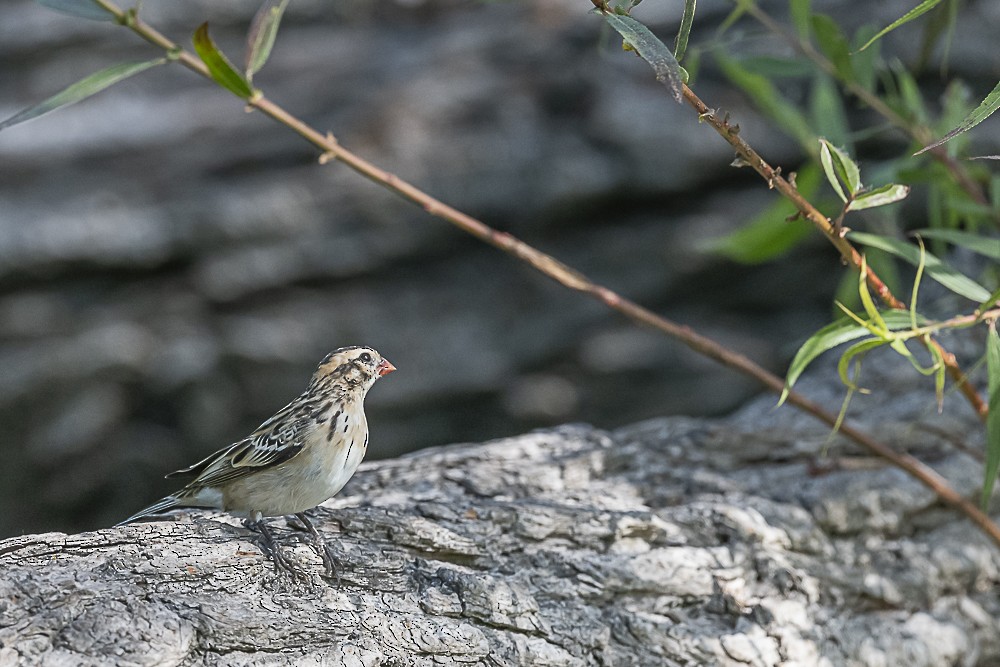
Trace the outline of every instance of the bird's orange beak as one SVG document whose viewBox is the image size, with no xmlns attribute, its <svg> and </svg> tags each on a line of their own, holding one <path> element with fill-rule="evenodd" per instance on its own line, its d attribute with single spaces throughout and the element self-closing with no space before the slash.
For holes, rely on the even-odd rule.
<svg viewBox="0 0 1000 667">
<path fill-rule="evenodd" d="M 383 358 L 375 369 L 378 376 L 381 377 L 390 373 L 396 370 L 396 367 L 388 360 Z"/>
</svg>

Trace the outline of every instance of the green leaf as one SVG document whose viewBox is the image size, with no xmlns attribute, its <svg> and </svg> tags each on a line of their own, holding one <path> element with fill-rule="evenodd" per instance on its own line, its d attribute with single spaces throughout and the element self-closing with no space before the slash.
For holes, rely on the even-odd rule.
<svg viewBox="0 0 1000 667">
<path fill-rule="evenodd" d="M 1000 261 L 1000 238 L 948 229 L 924 229 L 912 233 L 927 238 L 938 239 Z"/>
<path fill-rule="evenodd" d="M 713 53 L 716 61 L 727 78 L 751 97 L 756 106 L 767 116 L 773 120 L 784 132 L 792 137 L 811 155 L 815 154 L 815 135 L 806 117 L 799 109 L 799 105 L 790 101 L 781 94 L 778 89 L 769 78 L 749 71 L 739 63 L 728 57 L 719 50 Z"/>
<path fill-rule="evenodd" d="M 847 193 L 853 197 L 862 187 L 859 168 L 851 159 L 847 153 L 837 148 L 825 139 L 820 139 L 820 153 L 821 163 L 828 180 L 842 200 L 847 203 L 848 197 L 840 186 L 841 182 L 847 189 Z"/>
<path fill-rule="evenodd" d="M 969 113 L 972 105 L 971 91 L 965 83 L 959 80 L 953 80 L 948 84 L 940 98 L 941 110 L 934 127 L 940 132 L 946 132 L 960 124 Z"/>
<path fill-rule="evenodd" d="M 685 54 L 696 8 L 696 0 L 685 0 L 685 4 L 680 26 L 677 37 L 675 41 L 674 57 L 678 63 L 682 60 Z"/>
<path fill-rule="evenodd" d="M 812 232 L 812 224 L 799 218 L 787 220 L 798 211 L 788 199 L 779 198 L 737 230 L 723 237 L 710 241 L 704 249 L 720 254 L 734 261 L 745 264 L 759 264 L 784 254 Z M 796 174 L 796 189 L 807 199 L 811 198 L 818 186 L 820 177 L 819 169 L 809 164 Z"/>
<path fill-rule="evenodd" d="M 893 293 L 899 292 L 904 283 L 899 272 L 899 262 L 891 255 L 876 248 L 870 248 L 864 253 L 867 266 L 878 275 Z M 857 277 L 851 272 L 844 271 L 834 294 L 835 303 L 845 304 L 856 310 L 862 307 L 858 296 Z"/>
<path fill-rule="evenodd" d="M 843 354 L 838 362 L 838 374 L 843 384 L 853 391 L 860 391 L 867 393 L 866 391 L 861 389 L 849 375 L 849 369 L 850 363 L 856 359 L 859 363 L 867 352 L 885 345 L 886 341 L 882 339 L 871 339 L 856 343 L 848 348 Z"/>
<path fill-rule="evenodd" d="M 868 48 L 874 42 L 882 37 L 889 32 L 915 19 L 934 8 L 942 0 L 925 0 L 916 7 L 880 31 L 863 45 L 859 50 L 862 51 Z"/>
<path fill-rule="evenodd" d="M 977 125 L 988 117 L 1000 107 L 1000 84 L 999 82 L 978 107 L 971 112 L 959 125 L 939 140 L 923 148 L 913 155 L 918 155 L 932 149 L 969 130 Z"/>
<path fill-rule="evenodd" d="M 991 326 L 986 341 L 987 370 L 988 374 L 989 409 L 986 429 L 987 435 L 985 468 L 983 489 L 981 499 L 981 504 L 984 510 L 987 506 L 1000 468 L 1000 336 L 997 332 L 995 326 Z"/>
<path fill-rule="evenodd" d="M 868 272 L 866 260 L 863 255 L 859 272 L 858 281 L 858 288 L 861 303 L 869 317 L 869 321 L 871 328 L 879 332 L 887 331 L 887 327 L 874 303 L 868 286 L 867 279 Z"/>
<path fill-rule="evenodd" d="M 37 3 L 51 9 L 80 18 L 98 21 L 106 21 L 110 22 L 115 20 L 114 15 L 104 9 L 93 0 L 36 0 Z"/>
<path fill-rule="evenodd" d="M 850 319 L 845 318 L 836 321 L 822 328 L 805 341 L 796 354 L 791 363 L 787 374 L 785 387 L 779 400 L 779 406 L 785 402 L 788 393 L 807 366 L 822 353 L 856 339 L 871 335 L 870 329 Z M 892 331 L 910 328 L 910 312 L 902 310 L 889 310 L 880 314 L 887 328 Z"/>
<path fill-rule="evenodd" d="M 680 70 L 680 66 L 676 59 L 669 49 L 643 24 L 631 17 L 608 13 L 603 13 L 604 17 L 608 22 L 622 37 L 626 44 L 630 47 L 653 68 L 657 80 L 669 88 L 677 102 L 682 102 L 683 77 Z"/>
<path fill-rule="evenodd" d="M 817 14 L 812 17 L 812 27 L 821 50 L 833 64 L 840 79 L 849 82 L 854 81 L 854 74 L 851 60 L 849 44 L 836 22 L 828 16 L 821 14 Z"/>
<path fill-rule="evenodd" d="M 859 53 L 855 52 L 851 59 L 851 63 L 856 83 L 869 92 L 876 92 L 876 80 L 880 65 L 880 44 L 876 43 L 873 47 Z M 857 30 L 854 37 L 854 44 L 862 44 L 870 38 L 875 31 L 871 25 L 864 25 Z"/>
<path fill-rule="evenodd" d="M 247 81 L 251 81 L 254 74 L 262 68 L 269 57 L 273 47 L 282 16 L 290 0 L 266 0 L 252 20 L 247 39 L 247 47 L 245 61 L 245 72 Z"/>
<path fill-rule="evenodd" d="M 930 67 L 931 59 L 936 56 L 941 64 L 942 75 L 947 70 L 957 20 L 959 0 L 949 0 L 945 5 L 936 7 L 923 26 L 923 36 L 918 58 L 913 62 L 913 71 L 927 71 Z"/>
<path fill-rule="evenodd" d="M 913 76 L 900 61 L 895 60 L 890 63 L 890 69 L 893 76 L 887 83 L 887 89 L 894 83 L 895 89 L 888 100 L 896 111 L 905 117 L 924 125 L 928 125 L 928 115 L 919 86 Z"/>
<path fill-rule="evenodd" d="M 818 73 L 814 79 L 809 101 L 809 111 L 813 126 L 821 136 L 827 137 L 834 143 L 844 146 L 847 142 L 849 135 L 849 127 L 841 96 L 836 85 L 830 77 L 824 73 Z"/>
<path fill-rule="evenodd" d="M 149 61 L 119 64 L 108 68 L 87 77 L 40 103 L 16 114 L 0 123 L 0 130 L 33 119 L 56 109 L 73 104 L 89 97 L 123 80 L 155 66 L 164 64 L 169 61 L 164 57 Z"/>
<path fill-rule="evenodd" d="M 910 188 L 909 186 L 897 184 L 888 184 L 859 195 L 848 205 L 847 209 L 853 211 L 882 206 L 902 200 L 909 194 Z"/>
<path fill-rule="evenodd" d="M 928 252 L 925 256 L 925 271 L 934 280 L 950 290 L 980 304 L 989 297 L 989 291 L 935 256 Z M 916 266 L 920 264 L 920 250 L 913 245 L 893 238 L 858 232 L 850 232 L 847 237 L 852 241 L 881 249 Z"/>
<path fill-rule="evenodd" d="M 801 40 L 807 42 L 811 41 L 811 0 L 790 0 L 789 5 L 790 17 L 798 35 Z"/>
<path fill-rule="evenodd" d="M 947 365 L 939 348 L 936 346 L 928 344 L 927 349 L 931 354 L 934 363 L 935 389 L 935 395 L 937 400 L 938 412 L 941 413 L 943 409 L 944 395 L 947 378 Z M 929 336 L 926 341 L 929 342 Z"/>
<path fill-rule="evenodd" d="M 998 288 L 976 309 L 981 313 L 995 306 L 1000 300 L 1000 288 Z"/>
<path fill-rule="evenodd" d="M 245 78 L 238 73 L 230 62 L 214 43 L 208 33 L 208 22 L 201 25 L 196 31 L 193 38 L 193 42 L 195 50 L 208 69 L 211 76 L 218 84 L 243 99 L 247 99 L 253 94 L 253 90 Z"/>
<path fill-rule="evenodd" d="M 848 199 L 843 190 L 840 184 L 840 180 L 837 178 L 836 171 L 831 153 L 828 149 L 826 143 L 822 141 L 820 150 L 821 159 L 821 163 L 828 181 L 841 200 L 846 203 Z"/>
<path fill-rule="evenodd" d="M 841 319 L 822 328 L 805 341 L 796 354 L 789 367 L 784 388 L 778 402 L 779 406 L 783 404 L 787 398 L 788 394 L 802 373 L 813 360 L 821 354 L 840 345 L 855 339 L 870 335 L 868 329 L 848 319 Z"/>
<path fill-rule="evenodd" d="M 918 236 L 917 239 L 920 251 L 920 261 L 918 265 L 911 290 L 910 304 L 909 311 L 911 314 L 911 324 L 914 329 L 917 325 L 917 313 L 916 309 L 919 297 L 919 292 L 925 268 L 926 256 L 926 248 L 921 237 Z M 936 353 L 937 348 L 933 346 L 928 346 L 929 349 Z"/>
</svg>

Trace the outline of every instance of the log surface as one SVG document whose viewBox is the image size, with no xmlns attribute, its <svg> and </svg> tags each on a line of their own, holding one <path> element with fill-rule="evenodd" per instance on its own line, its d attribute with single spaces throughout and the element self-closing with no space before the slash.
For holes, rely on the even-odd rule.
<svg viewBox="0 0 1000 667">
<path fill-rule="evenodd" d="M 292 558 L 311 574 L 309 583 L 275 574 L 239 521 L 223 514 L 194 513 L 179 519 L 71 535 L 49 533 L 0 541 L 0 664 L 101 665 L 985 665 L 1000 662 L 1000 559 L 992 544 L 916 482 L 834 439 L 829 460 L 816 458 L 828 437 L 826 430 L 767 398 L 724 420 L 662 418 L 609 433 L 579 424 L 483 444 L 449 446 L 364 466 L 342 495 L 314 512 L 315 522 L 338 554 L 341 583 L 323 580 L 321 561 L 282 519 L 273 522 Z M 969 414 L 936 416 L 927 392 L 889 391 L 884 400 L 859 416 L 879 437 L 919 453 L 965 492 L 974 493 L 981 471 L 975 460 L 943 444 L 943 434 L 981 440 L 981 428 Z M 896 416 L 883 414 L 890 401 Z"/>
</svg>

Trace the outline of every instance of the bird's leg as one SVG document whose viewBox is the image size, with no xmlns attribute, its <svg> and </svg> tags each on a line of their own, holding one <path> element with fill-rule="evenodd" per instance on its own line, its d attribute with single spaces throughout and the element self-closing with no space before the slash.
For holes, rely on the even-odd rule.
<svg viewBox="0 0 1000 667">
<path fill-rule="evenodd" d="M 245 519 L 243 525 L 248 529 L 255 532 L 259 535 L 258 545 L 265 556 L 269 558 L 272 562 L 276 573 L 282 570 L 288 573 L 295 579 L 308 580 L 309 576 L 287 558 L 274 538 L 262 517 L 255 520 Z"/>
<path fill-rule="evenodd" d="M 338 587 L 342 584 L 339 573 L 337 569 L 331 548 L 325 541 L 312 523 L 305 512 L 295 513 L 295 517 L 301 522 L 312 538 L 311 545 L 323 561 L 327 578 L 332 577 L 336 579 Z"/>
</svg>

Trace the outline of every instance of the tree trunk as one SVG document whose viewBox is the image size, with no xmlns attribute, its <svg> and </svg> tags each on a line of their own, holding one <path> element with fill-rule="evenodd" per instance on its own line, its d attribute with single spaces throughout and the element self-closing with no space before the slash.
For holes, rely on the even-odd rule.
<svg viewBox="0 0 1000 667">
<path fill-rule="evenodd" d="M 999 554 L 984 537 L 917 483 L 834 439 L 831 459 L 815 460 L 829 433 L 791 410 L 773 411 L 769 397 L 724 420 L 662 419 L 608 433 L 585 426 L 568 426 L 485 444 L 451 446 L 366 465 L 338 499 L 314 511 L 315 522 L 337 554 L 340 582 L 325 580 L 320 558 L 282 521 L 272 521 L 291 558 L 311 575 L 305 583 L 274 572 L 246 530 L 228 515 L 195 513 L 180 519 L 72 535 L 31 535 L 0 542 L 0 664 L 223 665 L 985 665 L 1000 662 Z M 971 415 L 937 417 L 931 394 L 923 392 L 888 396 L 899 419 L 892 423 L 878 406 L 861 415 L 883 440 L 909 446 L 965 491 L 974 492 L 982 470 L 970 457 L 950 450 L 930 425 L 954 438 L 981 439 L 981 427 Z"/>
</svg>

